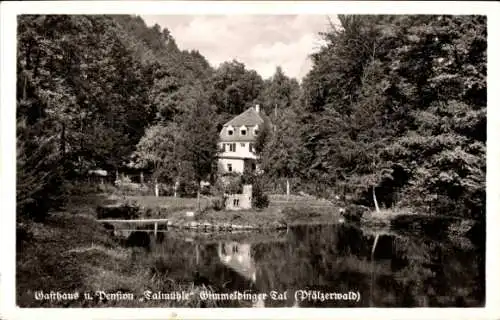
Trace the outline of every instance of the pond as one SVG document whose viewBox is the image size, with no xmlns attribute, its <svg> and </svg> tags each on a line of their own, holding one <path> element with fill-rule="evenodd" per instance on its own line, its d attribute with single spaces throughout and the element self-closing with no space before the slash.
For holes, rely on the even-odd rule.
<svg viewBox="0 0 500 320">
<path fill-rule="evenodd" d="M 297 226 L 279 232 L 267 233 L 234 233 L 206 234 L 176 230 L 164 230 L 155 234 L 151 231 L 129 230 L 118 230 L 126 245 L 139 247 L 132 263 L 144 263 L 144 268 L 165 282 L 192 283 L 203 300 L 200 306 L 213 307 L 436 307 L 484 307 L 485 295 L 485 254 L 484 245 L 473 244 L 466 238 L 451 239 L 447 237 L 435 238 L 401 232 L 364 230 L 352 225 L 337 224 L 335 225 Z M 167 290 L 161 292 L 151 291 L 152 295 L 172 294 Z M 376 236 L 377 243 L 373 251 Z"/>
</svg>

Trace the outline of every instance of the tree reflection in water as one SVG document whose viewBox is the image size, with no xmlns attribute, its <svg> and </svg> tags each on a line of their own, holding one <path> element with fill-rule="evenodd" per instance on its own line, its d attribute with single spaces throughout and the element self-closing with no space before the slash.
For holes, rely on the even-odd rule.
<svg viewBox="0 0 500 320">
<path fill-rule="evenodd" d="M 386 307 L 478 307 L 484 305 L 484 254 L 484 247 L 475 247 L 462 240 L 452 241 L 398 233 L 380 234 L 375 251 L 372 250 L 376 234 L 349 225 L 332 225 L 308 227 L 302 226 L 292 228 L 278 240 L 266 241 L 253 241 L 251 235 L 243 241 L 198 241 L 187 243 L 177 237 L 165 232 L 165 237 L 150 254 L 170 265 L 170 277 L 176 280 L 188 280 L 194 271 L 212 284 L 215 289 L 221 292 L 246 291 L 268 293 L 273 290 L 279 292 L 288 292 L 288 301 L 259 300 L 252 303 L 233 302 L 221 303 L 221 307 L 253 306 L 258 307 Z M 302 301 L 298 304 L 293 297 L 295 290 L 316 290 L 324 292 L 338 292 L 359 291 L 361 298 L 360 302 L 348 301 Z"/>
</svg>

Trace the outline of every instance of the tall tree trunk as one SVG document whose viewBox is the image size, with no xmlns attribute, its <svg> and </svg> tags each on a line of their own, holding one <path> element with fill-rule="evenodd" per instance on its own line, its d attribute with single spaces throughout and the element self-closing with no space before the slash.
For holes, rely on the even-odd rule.
<svg viewBox="0 0 500 320">
<path fill-rule="evenodd" d="M 177 195 L 177 191 L 179 183 L 179 177 L 177 177 L 174 183 L 174 196 L 176 199 Z"/>
<path fill-rule="evenodd" d="M 202 211 L 200 209 L 200 189 L 198 189 L 197 194 L 197 206 L 198 210 L 197 208 L 198 212 Z"/>
<path fill-rule="evenodd" d="M 376 197 L 375 186 L 374 187 L 373 185 L 372 190 L 373 199 L 375 207 L 377 213 L 381 212 L 380 211 L 377 199 Z"/>
<path fill-rule="evenodd" d="M 286 188 L 287 202 L 289 201 L 290 193 L 290 188 L 289 179 L 287 179 L 286 182 Z"/>
<path fill-rule="evenodd" d="M 197 191 L 197 212 L 200 212 L 201 206 L 201 180 L 197 181 L 198 188 Z"/>
<path fill-rule="evenodd" d="M 154 183 L 155 193 L 155 197 L 159 197 L 159 189 L 158 182 L 157 178 L 155 178 Z"/>
</svg>

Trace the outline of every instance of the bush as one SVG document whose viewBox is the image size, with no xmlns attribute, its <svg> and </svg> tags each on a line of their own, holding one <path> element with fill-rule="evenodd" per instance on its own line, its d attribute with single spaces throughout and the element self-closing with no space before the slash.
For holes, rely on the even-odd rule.
<svg viewBox="0 0 500 320">
<path fill-rule="evenodd" d="M 217 179 L 213 185 L 209 186 L 210 190 L 210 195 L 215 196 L 220 196 L 222 197 L 224 193 L 224 190 L 225 186 L 222 180 L 221 179 Z"/>
<path fill-rule="evenodd" d="M 253 184 L 252 191 L 253 195 L 252 196 L 252 207 L 260 209 L 265 208 L 269 206 L 269 200 L 268 195 L 263 192 L 263 189 L 261 183 L 256 181 L 257 182 Z"/>
<path fill-rule="evenodd" d="M 211 192 L 213 195 L 234 194 L 242 193 L 242 186 L 241 175 L 233 173 L 231 174 L 227 174 L 219 177 L 211 188 Z"/>
<path fill-rule="evenodd" d="M 211 204 L 212 208 L 216 211 L 220 211 L 224 209 L 225 207 L 225 198 L 223 197 L 217 197 L 219 198 L 212 199 Z"/>
<path fill-rule="evenodd" d="M 178 196 L 183 197 L 196 197 L 197 195 L 198 190 L 198 186 L 196 182 L 187 181 L 183 180 L 185 181 L 180 181 L 177 192 L 178 192 Z"/>
<path fill-rule="evenodd" d="M 251 184 L 253 185 L 257 179 L 256 175 L 253 174 L 253 173 L 245 172 L 241 177 L 241 184 Z"/>
<path fill-rule="evenodd" d="M 243 189 L 242 184 L 240 177 L 235 177 L 237 178 L 230 179 L 224 189 L 225 189 L 225 193 L 230 194 L 238 194 L 242 193 Z"/>
<path fill-rule="evenodd" d="M 126 203 L 126 204 L 118 206 L 113 205 L 109 206 L 99 206 L 96 210 L 98 219 L 114 218 L 117 219 L 137 219 L 139 216 L 139 209 L 140 209 L 138 205 L 134 203 Z"/>
<path fill-rule="evenodd" d="M 201 189 L 200 193 L 203 195 L 207 196 L 212 195 L 212 189 L 210 185 L 204 185 L 206 186 L 202 186 Z"/>
<path fill-rule="evenodd" d="M 362 205 L 358 205 L 352 204 L 347 206 L 341 215 L 348 221 L 355 222 L 359 222 L 365 213 L 369 212 L 371 210 L 367 207 Z"/>
</svg>

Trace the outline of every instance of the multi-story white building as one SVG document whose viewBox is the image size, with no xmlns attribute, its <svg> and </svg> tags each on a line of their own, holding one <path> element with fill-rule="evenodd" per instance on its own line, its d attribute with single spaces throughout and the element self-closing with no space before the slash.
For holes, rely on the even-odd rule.
<svg viewBox="0 0 500 320">
<path fill-rule="evenodd" d="M 220 133 L 220 139 L 219 146 L 220 150 L 218 158 L 219 164 L 219 172 L 224 173 L 233 172 L 242 173 L 246 170 L 255 171 L 257 168 L 257 156 L 255 152 L 255 142 L 258 134 L 264 125 L 265 117 L 260 111 L 259 105 L 248 109 L 239 115 L 227 122 L 223 127 Z"/>
</svg>

